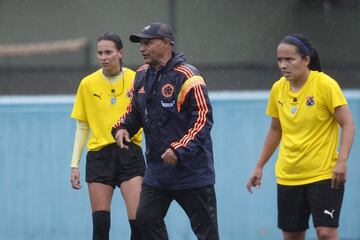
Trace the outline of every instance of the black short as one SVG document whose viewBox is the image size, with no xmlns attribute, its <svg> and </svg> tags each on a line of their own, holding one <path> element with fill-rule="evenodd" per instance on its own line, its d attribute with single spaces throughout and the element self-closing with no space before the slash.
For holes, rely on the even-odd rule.
<svg viewBox="0 0 360 240">
<path fill-rule="evenodd" d="M 297 186 L 290 186 L 278 185 L 277 189 L 278 199 L 278 227 L 284 231 L 302 231 L 307 229 L 310 215 L 312 215 L 314 227 L 338 227 L 339 223 L 339 219 L 342 203 L 344 191 L 344 185 L 339 189 L 331 189 L 331 180 L 329 179 L 309 184 Z"/>
<path fill-rule="evenodd" d="M 97 182 L 109 185 L 111 185 L 114 189 L 116 185 L 119 187 L 123 181 L 125 181 L 137 176 L 144 176 L 145 168 L 145 163 L 144 158 L 141 147 L 131 142 L 128 150 L 119 148 L 115 143 L 106 146 L 98 151 L 90 151 L 87 153 L 86 164 L 86 182 Z"/>
</svg>

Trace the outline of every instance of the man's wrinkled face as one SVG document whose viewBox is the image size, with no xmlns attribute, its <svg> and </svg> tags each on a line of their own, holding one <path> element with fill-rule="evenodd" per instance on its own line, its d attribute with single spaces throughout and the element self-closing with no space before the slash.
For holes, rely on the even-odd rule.
<svg viewBox="0 0 360 240">
<path fill-rule="evenodd" d="M 163 39 L 141 39 L 140 42 L 140 51 L 144 59 L 144 63 L 152 65 L 156 65 L 155 66 L 159 64 L 161 59 L 163 58 L 166 51 L 166 44 Z"/>
</svg>

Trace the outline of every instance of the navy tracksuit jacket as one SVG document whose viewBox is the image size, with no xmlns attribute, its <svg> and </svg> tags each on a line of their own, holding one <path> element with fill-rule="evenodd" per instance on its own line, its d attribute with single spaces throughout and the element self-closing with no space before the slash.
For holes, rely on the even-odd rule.
<svg viewBox="0 0 360 240">
<path fill-rule="evenodd" d="M 201 73 L 194 67 L 186 63 L 183 53 L 173 53 L 172 57 L 166 65 L 157 71 L 145 64 L 138 69 L 135 77 L 132 100 L 126 112 L 113 127 L 112 132 L 114 137 L 117 130 L 124 127 L 132 137 L 143 126 L 146 142 L 146 156 L 147 166 L 144 178 L 144 183 L 161 189 L 186 189 L 215 184 L 215 177 L 212 144 L 210 133 L 213 124 L 212 109 L 205 83 Z M 178 156 L 178 164 L 172 165 L 164 163 L 161 156 L 167 148 L 172 148 Z"/>
</svg>

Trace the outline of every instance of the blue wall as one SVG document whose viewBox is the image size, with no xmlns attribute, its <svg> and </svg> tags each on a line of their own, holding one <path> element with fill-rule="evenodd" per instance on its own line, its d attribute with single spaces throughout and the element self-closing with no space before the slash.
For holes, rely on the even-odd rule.
<svg viewBox="0 0 360 240">
<path fill-rule="evenodd" d="M 83 187 L 80 191 L 72 190 L 69 183 L 70 165 L 75 123 L 69 116 L 73 101 L 73 96 L 59 96 L 55 97 L 0 97 L 0 126 L 2 126 L 0 142 L 0 239 L 23 240 L 42 240 L 46 239 L 63 240 L 91 239 L 91 213 L 86 185 L 84 181 L 84 158 L 81 162 L 81 176 Z M 274 157 L 265 168 L 262 188 L 253 194 L 247 192 L 245 185 L 260 152 L 270 121 L 265 112 L 267 92 L 211 93 L 213 103 L 215 124 L 212 132 L 217 176 L 216 184 L 220 235 L 223 240 L 245 239 L 249 240 L 262 239 L 281 239 L 281 233 L 276 227 L 276 187 L 274 173 Z M 357 133 L 348 165 L 348 179 L 346 185 L 346 192 L 342 210 L 340 231 L 341 239 L 360 239 L 360 193 L 357 189 L 360 184 L 359 138 Z M 174 201 L 166 219 L 171 240 L 191 240 L 196 239 L 192 234 L 187 217 Z M 129 231 L 124 204 L 118 189 L 112 202 L 112 224 L 111 233 L 112 239 L 129 239 Z M 360 91 L 346 92 L 355 122 L 360 121 Z M 309 238 L 316 238 L 312 228 L 308 234 Z"/>
</svg>

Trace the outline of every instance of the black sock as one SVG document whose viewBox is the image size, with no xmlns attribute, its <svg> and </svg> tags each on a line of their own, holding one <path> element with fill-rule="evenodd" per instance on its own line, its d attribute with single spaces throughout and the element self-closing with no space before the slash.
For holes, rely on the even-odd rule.
<svg viewBox="0 0 360 240">
<path fill-rule="evenodd" d="M 93 212 L 92 216 L 93 220 L 93 240 L 109 240 L 110 221 L 110 212 L 108 211 L 95 211 L 97 212 Z"/>
<path fill-rule="evenodd" d="M 138 224 L 136 220 L 130 220 L 129 218 L 129 221 L 131 229 L 131 236 L 130 240 L 142 240 L 140 229 Z"/>
</svg>

